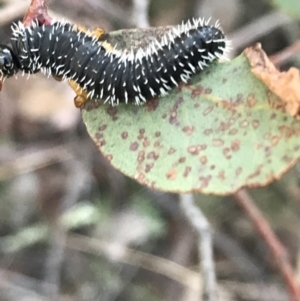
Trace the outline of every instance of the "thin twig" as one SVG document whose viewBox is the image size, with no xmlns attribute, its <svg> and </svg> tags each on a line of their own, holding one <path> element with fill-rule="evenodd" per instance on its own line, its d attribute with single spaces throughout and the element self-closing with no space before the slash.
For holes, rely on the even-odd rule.
<svg viewBox="0 0 300 301">
<path fill-rule="evenodd" d="M 229 236 L 223 232 L 214 229 L 213 235 L 214 243 L 215 248 L 219 251 L 231 261 L 239 273 L 243 275 L 243 279 L 250 282 L 253 281 L 262 281 L 266 275 L 265 274 L 263 268 L 254 258 L 250 257 L 240 244 Z"/>
<path fill-rule="evenodd" d="M 0 181 L 6 180 L 16 176 L 22 174 L 30 172 L 46 167 L 55 163 L 69 160 L 73 157 L 67 150 L 64 146 L 54 147 L 30 152 L 32 153 L 22 155 L 12 160 L 7 160 L 4 162 L 0 162 Z"/>
<path fill-rule="evenodd" d="M 45 284 L 46 295 L 54 300 L 58 300 L 59 298 L 61 278 L 60 280 L 62 265 L 65 258 L 65 244 L 67 237 L 67 229 L 62 224 L 62 219 L 57 218 L 51 226 L 50 249 L 49 247 L 48 256 L 46 264 Z M 66 162 L 69 172 L 68 183 L 65 196 L 61 202 L 61 216 L 69 209 L 75 205 L 78 200 L 86 182 L 88 181 L 88 173 L 84 171 L 83 164 L 74 158 L 73 160 Z"/>
<path fill-rule="evenodd" d="M 250 282 L 239 281 L 221 280 L 221 284 L 227 288 L 232 292 L 240 299 L 237 300 L 245 300 L 274 301 L 286 301 L 290 299 L 288 294 L 283 290 L 281 286 L 274 282 L 269 283 L 265 281 L 261 282 L 260 281 Z"/>
<path fill-rule="evenodd" d="M 235 198 L 237 202 L 247 214 L 251 220 L 256 229 L 266 243 L 270 250 L 273 257 L 288 288 L 291 298 L 296 301 L 300 301 L 300 289 L 290 263 L 288 261 L 288 255 L 286 250 L 278 239 L 275 234 L 272 230 L 270 225 L 258 208 L 256 206 L 253 199 L 250 196 L 245 190 L 241 190 L 235 194 Z"/>
<path fill-rule="evenodd" d="M 212 232 L 209 224 L 206 218 L 199 208 L 195 205 L 193 195 L 189 194 L 183 194 L 180 198 L 182 208 L 187 218 L 192 226 L 197 232 L 198 236 L 199 251 L 201 258 L 201 272 L 203 279 L 203 300 L 208 301 L 217 301 L 217 294 L 216 279 L 214 263 L 213 256 Z"/>
<path fill-rule="evenodd" d="M 137 26 L 141 28 L 149 27 L 148 10 L 149 4 L 149 0 L 133 0 L 133 19 L 136 23 Z"/>
<path fill-rule="evenodd" d="M 66 246 L 71 249 L 86 253 L 100 255 L 104 256 L 111 260 L 117 261 L 132 265 L 137 266 L 169 278 L 195 290 L 200 289 L 198 284 L 201 279 L 199 274 L 173 262 L 163 258 L 128 248 L 118 244 L 108 243 L 95 239 L 73 234 L 68 237 L 66 242 Z"/>
<path fill-rule="evenodd" d="M 37 287 L 36 283 L 38 282 L 36 279 L 34 280 L 26 276 L 12 272 L 0 269 L 0 282 L 1 296 L 1 300 L 31 300 L 50 301 L 47 298 L 37 291 Z"/>
<path fill-rule="evenodd" d="M 273 63 L 275 65 L 279 66 L 286 62 L 288 60 L 295 55 L 295 54 L 300 53 L 300 40 L 299 40 L 287 47 L 281 51 L 271 56 L 270 59 Z"/>
<path fill-rule="evenodd" d="M 255 20 L 251 23 L 241 28 L 235 32 L 228 36 L 231 41 L 232 41 L 232 45 L 235 49 L 239 48 L 243 48 L 256 40 L 261 37 L 268 34 L 276 28 L 291 22 L 291 19 L 286 15 L 278 11 L 274 11 Z"/>
</svg>

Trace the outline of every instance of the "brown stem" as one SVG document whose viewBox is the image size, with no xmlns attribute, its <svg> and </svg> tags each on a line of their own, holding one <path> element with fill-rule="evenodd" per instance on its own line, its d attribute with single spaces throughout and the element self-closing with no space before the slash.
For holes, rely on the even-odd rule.
<svg viewBox="0 0 300 301">
<path fill-rule="evenodd" d="M 253 200 L 245 190 L 241 190 L 235 194 L 235 198 L 237 202 L 247 214 L 251 220 L 256 229 L 263 239 L 267 245 L 270 250 L 272 255 L 283 278 L 288 288 L 292 300 L 296 301 L 300 301 L 300 289 L 295 276 L 292 268 L 288 260 L 288 256 L 287 252 L 285 248 L 281 243 L 276 236 L 267 220 L 256 206 Z"/>
</svg>

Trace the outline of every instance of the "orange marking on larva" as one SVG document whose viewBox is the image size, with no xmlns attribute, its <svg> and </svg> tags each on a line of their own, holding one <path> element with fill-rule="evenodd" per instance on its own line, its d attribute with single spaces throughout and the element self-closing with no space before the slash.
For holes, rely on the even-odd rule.
<svg viewBox="0 0 300 301">
<path fill-rule="evenodd" d="M 70 87 L 73 89 L 76 94 L 76 95 L 74 99 L 74 103 L 77 108 L 83 108 L 83 107 L 88 100 L 87 92 L 82 89 L 75 81 L 70 80 L 69 83 Z"/>
<path fill-rule="evenodd" d="M 96 39 L 100 39 L 105 33 L 105 30 L 102 28 L 98 27 L 94 29 L 91 31 L 84 26 L 82 25 L 76 25 L 76 30 L 77 30 L 84 33 L 88 36 L 98 38 Z"/>
<path fill-rule="evenodd" d="M 95 28 L 92 32 L 92 36 L 97 38 L 99 39 L 105 34 L 105 30 L 102 28 L 99 27 Z"/>
</svg>

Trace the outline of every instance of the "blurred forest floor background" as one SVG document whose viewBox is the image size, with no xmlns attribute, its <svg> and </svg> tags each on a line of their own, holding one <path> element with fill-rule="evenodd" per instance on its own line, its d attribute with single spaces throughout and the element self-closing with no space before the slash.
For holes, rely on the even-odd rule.
<svg viewBox="0 0 300 301">
<path fill-rule="evenodd" d="M 77 300 L 122 301 L 199 300 L 197 238 L 181 212 L 177 195 L 153 191 L 134 182 L 113 169 L 101 155 L 87 134 L 79 110 L 75 108 L 73 102 L 74 94 L 67 84 L 36 75 L 28 79 L 20 77 L 6 81 L 0 98 L 0 301 Z M 102 26 L 107 31 L 148 25 L 155 26 L 175 24 L 192 17 L 210 17 L 214 20 L 219 19 L 224 30 L 233 43 L 232 57 L 239 54 L 245 47 L 259 41 L 269 55 L 275 54 L 300 38 L 300 24 L 277 11 L 265 0 L 154 0 L 147 2 L 140 0 L 52 0 L 49 6 L 51 17 L 68 19 L 91 28 Z M 284 301 L 289 299 L 285 286 L 272 260 L 265 244 L 257 234 L 248 218 L 232 197 L 208 196 L 197 194 L 197 202 L 209 220 L 214 230 L 214 247 L 217 277 L 220 290 L 220 301 Z M 300 165 L 298 164 L 279 181 L 264 188 L 252 189 L 250 193 L 289 252 L 291 263 L 300 282 Z M 0 4 L 0 28 L 1 44 L 9 40 L 11 23 L 23 18 L 31 1 L 13 0 L 2 0 Z M 280 67 L 284 69 L 292 65 L 300 68 L 300 54 Z M 149 5 L 149 20 L 141 14 L 140 10 L 145 3 Z"/>
</svg>

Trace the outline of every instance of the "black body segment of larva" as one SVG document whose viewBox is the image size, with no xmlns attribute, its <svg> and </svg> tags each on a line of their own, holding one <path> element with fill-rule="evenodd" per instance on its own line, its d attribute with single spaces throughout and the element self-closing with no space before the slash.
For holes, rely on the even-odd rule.
<svg viewBox="0 0 300 301">
<path fill-rule="evenodd" d="M 224 56 L 228 45 L 227 41 L 218 24 L 212 26 L 202 20 L 198 19 L 172 28 L 159 40 L 154 40 L 146 49 L 118 50 L 107 42 L 83 31 L 78 27 L 68 23 L 56 22 L 47 26 L 39 26 L 36 22 L 29 27 L 24 27 L 21 23 L 13 27 L 13 36 L 11 40 L 11 56 L 14 67 L 9 67 L 10 72 L 1 65 L 2 49 L 0 45 L 0 69 L 4 77 L 8 77 L 19 71 L 26 73 L 35 73 L 41 71 L 45 74 L 76 82 L 85 92 L 90 99 L 102 99 L 113 105 L 117 105 L 121 102 L 140 104 L 158 96 L 162 96 L 182 82 L 186 82 L 194 74 L 198 73 L 211 62 Z"/>
</svg>

